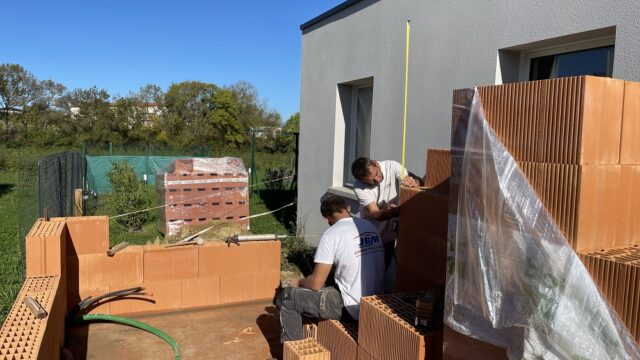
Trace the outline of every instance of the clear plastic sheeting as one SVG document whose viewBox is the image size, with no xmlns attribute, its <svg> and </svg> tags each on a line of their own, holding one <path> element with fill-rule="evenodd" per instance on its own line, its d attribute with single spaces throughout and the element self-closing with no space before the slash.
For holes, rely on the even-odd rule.
<svg viewBox="0 0 640 360">
<path fill-rule="evenodd" d="M 170 163 L 164 172 L 168 173 L 179 174 L 204 173 L 213 173 L 221 175 L 229 174 L 230 175 L 246 175 L 247 171 L 241 159 L 234 157 L 224 157 L 220 158 L 190 158 L 176 159 Z"/>
<path fill-rule="evenodd" d="M 455 330 L 483 341 L 507 348 L 510 359 L 640 359 L 640 353 L 634 340 L 597 288 L 587 271 L 558 228 L 512 157 L 487 123 L 477 90 L 470 98 L 470 108 L 454 104 L 454 123 L 452 135 L 452 194 L 458 193 L 457 207 L 452 203 L 449 225 L 449 258 L 446 293 L 445 322 Z M 456 119 L 456 105 L 463 115 Z"/>
</svg>

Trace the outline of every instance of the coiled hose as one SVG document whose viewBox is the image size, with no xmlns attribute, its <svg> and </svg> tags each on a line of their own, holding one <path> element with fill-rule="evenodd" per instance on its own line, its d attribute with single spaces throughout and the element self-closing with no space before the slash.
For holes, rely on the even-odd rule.
<svg viewBox="0 0 640 360">
<path fill-rule="evenodd" d="M 144 330 L 159 337 L 169 344 L 172 348 L 174 353 L 174 360 L 179 360 L 181 359 L 179 346 L 173 338 L 164 332 L 147 324 L 131 319 L 117 316 L 102 314 L 89 314 L 76 317 L 72 320 L 71 325 L 77 325 L 94 321 L 108 321 L 127 325 Z"/>
</svg>

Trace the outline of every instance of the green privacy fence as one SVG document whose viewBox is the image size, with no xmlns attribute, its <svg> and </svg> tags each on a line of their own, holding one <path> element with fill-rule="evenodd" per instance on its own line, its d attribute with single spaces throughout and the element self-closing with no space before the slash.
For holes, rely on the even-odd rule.
<svg viewBox="0 0 640 360">
<path fill-rule="evenodd" d="M 140 180 L 143 181 L 145 173 L 147 176 L 147 183 L 151 185 L 155 185 L 155 174 L 164 172 L 173 159 L 191 157 L 193 156 L 92 156 L 86 155 L 86 177 L 88 190 L 100 194 L 111 192 L 112 188 L 106 174 L 111 170 L 113 162 L 127 162 L 134 170 Z"/>
</svg>

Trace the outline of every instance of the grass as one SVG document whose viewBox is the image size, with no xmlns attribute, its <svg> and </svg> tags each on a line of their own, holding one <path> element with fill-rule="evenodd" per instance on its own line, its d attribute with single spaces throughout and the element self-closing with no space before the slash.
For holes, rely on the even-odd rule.
<svg viewBox="0 0 640 360">
<path fill-rule="evenodd" d="M 21 287 L 22 283 L 22 259 L 20 247 L 18 240 L 18 222 L 17 199 L 17 173 L 12 171 L 0 171 L 0 214 L 3 214 L 0 223 L 0 323 L 3 322 L 10 310 L 15 298 Z"/>
</svg>

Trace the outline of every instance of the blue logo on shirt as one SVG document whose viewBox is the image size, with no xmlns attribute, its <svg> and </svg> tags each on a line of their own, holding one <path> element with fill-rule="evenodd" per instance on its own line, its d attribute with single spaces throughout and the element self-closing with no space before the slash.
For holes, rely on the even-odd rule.
<svg viewBox="0 0 640 360">
<path fill-rule="evenodd" d="M 360 239 L 359 246 L 361 248 L 371 246 L 379 242 L 380 241 L 379 236 L 377 233 L 373 232 L 367 232 L 359 235 Z"/>
</svg>

